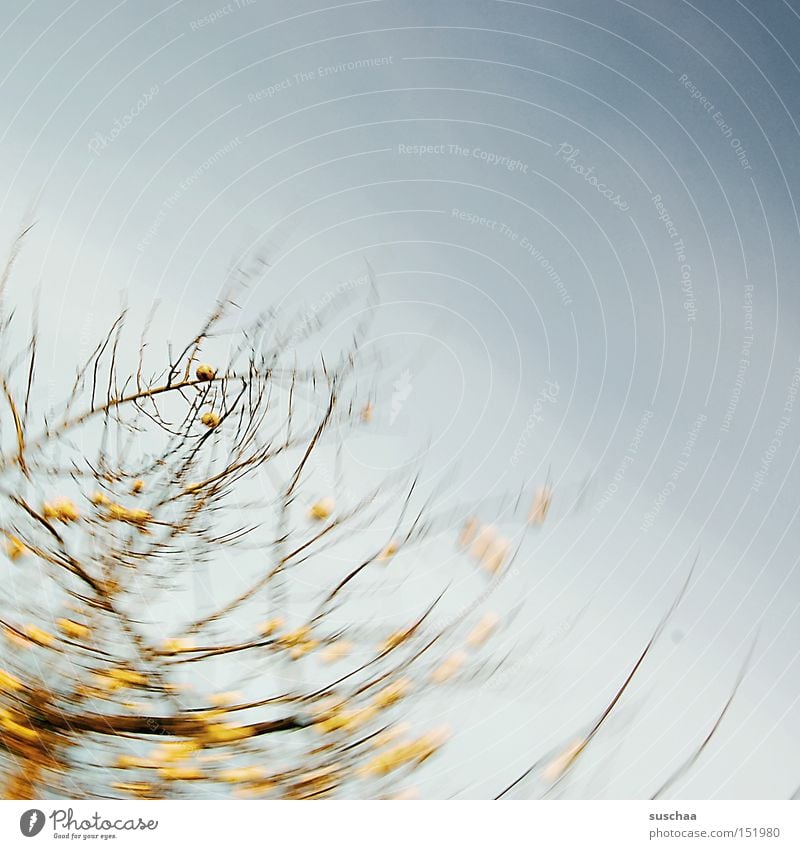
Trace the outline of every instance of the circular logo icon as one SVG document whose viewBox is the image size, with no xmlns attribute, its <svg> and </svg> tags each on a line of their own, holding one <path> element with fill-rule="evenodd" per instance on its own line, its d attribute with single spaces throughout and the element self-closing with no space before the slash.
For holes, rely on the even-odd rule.
<svg viewBox="0 0 800 849">
<path fill-rule="evenodd" d="M 20 829 L 22 834 L 28 837 L 32 837 L 38 835 L 44 827 L 45 821 L 45 815 L 41 810 L 35 809 L 31 809 L 24 812 L 20 819 Z"/>
</svg>

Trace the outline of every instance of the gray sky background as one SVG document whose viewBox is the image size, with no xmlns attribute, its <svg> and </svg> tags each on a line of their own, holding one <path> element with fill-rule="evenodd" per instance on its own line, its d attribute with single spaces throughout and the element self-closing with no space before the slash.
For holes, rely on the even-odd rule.
<svg viewBox="0 0 800 849">
<path fill-rule="evenodd" d="M 550 468 L 557 492 L 550 523 L 524 543 L 513 598 L 524 600 L 523 627 L 553 637 L 553 647 L 528 659 L 504 687 L 464 692 L 452 750 L 426 771 L 422 794 L 487 796 L 592 719 L 621 681 L 699 553 L 696 583 L 587 771 L 568 791 L 579 796 L 646 796 L 713 724 L 758 629 L 753 666 L 714 746 L 674 794 L 685 798 L 788 797 L 800 783 L 798 501 L 800 411 L 798 150 L 800 7 L 795 0 L 728 2 L 554 0 L 544 5 L 506 0 L 311 2 L 35 2 L 6 5 L 0 20 L 0 218 L 7 241 L 30 209 L 39 221 L 16 279 L 16 298 L 40 282 L 52 382 L 106 324 L 123 291 L 139 318 L 159 299 L 158 331 L 168 337 L 204 315 L 236 258 L 260 245 L 273 263 L 244 302 L 245 311 L 314 304 L 344 282 L 343 319 L 358 310 L 365 258 L 376 271 L 382 298 L 374 334 L 391 362 L 382 379 L 378 434 L 351 445 L 354 467 L 393 467 L 419 455 L 429 483 L 455 473 L 448 499 L 487 502 L 483 517 L 491 518 L 491 497 L 541 484 Z M 579 512 L 569 505 L 587 475 L 592 479 Z M 565 622 L 588 601 L 587 613 L 567 635 Z M 558 385 L 554 401 L 536 404 L 546 386 Z M 590 169 L 615 202 L 574 166 Z"/>
</svg>

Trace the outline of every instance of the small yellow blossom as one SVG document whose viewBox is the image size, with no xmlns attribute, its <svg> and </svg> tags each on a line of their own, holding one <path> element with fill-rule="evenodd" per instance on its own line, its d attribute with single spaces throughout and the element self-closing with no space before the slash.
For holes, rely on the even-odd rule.
<svg viewBox="0 0 800 849">
<path fill-rule="evenodd" d="M 6 719 L 2 723 L 4 730 L 12 735 L 25 740 L 33 742 L 37 741 L 39 738 L 39 733 L 28 727 L 22 725 L 10 719 Z"/>
<path fill-rule="evenodd" d="M 185 638 L 168 638 L 163 641 L 162 646 L 162 651 L 165 653 L 179 653 L 193 650 L 194 646 L 192 642 Z"/>
<path fill-rule="evenodd" d="M 552 497 L 552 489 L 549 487 L 543 487 L 538 489 L 535 495 L 529 512 L 528 521 L 531 524 L 542 524 L 545 520 L 551 505 Z"/>
<path fill-rule="evenodd" d="M 213 380 L 216 375 L 216 369 L 209 364 L 203 364 L 197 365 L 196 372 L 196 376 L 199 381 L 208 381 Z"/>
<path fill-rule="evenodd" d="M 410 630 L 399 630 L 389 635 L 389 636 L 379 647 L 379 651 L 382 653 L 392 650 L 401 644 L 409 638 L 410 634 Z"/>
<path fill-rule="evenodd" d="M 201 423 L 210 429 L 218 427 L 220 423 L 220 418 L 218 414 L 212 411 L 207 412 L 201 416 Z"/>
<path fill-rule="evenodd" d="M 229 783 L 256 782 L 264 778 L 266 774 L 262 766 L 255 765 L 250 766 L 235 768 L 224 770 L 219 773 L 219 779 L 224 782 Z"/>
<path fill-rule="evenodd" d="M 319 646 L 319 641 L 315 640 L 307 640 L 291 646 L 289 653 L 291 660 L 297 660 L 314 650 Z"/>
<path fill-rule="evenodd" d="M 84 640 L 88 638 L 90 634 L 90 629 L 85 625 L 66 618 L 61 618 L 56 621 L 59 629 L 67 636 L 77 640 Z"/>
<path fill-rule="evenodd" d="M 142 687 L 147 685 L 147 677 L 143 674 L 133 670 L 122 668 L 116 668 L 108 671 L 107 675 L 113 679 L 118 681 L 122 684 L 128 686 L 135 686 Z"/>
<path fill-rule="evenodd" d="M 131 488 L 132 494 L 138 494 L 142 492 L 145 485 L 143 479 L 135 479 L 132 484 Z"/>
<path fill-rule="evenodd" d="M 0 690 L 17 691 L 24 689 L 24 685 L 14 676 L 0 668 Z"/>
<path fill-rule="evenodd" d="M 159 770 L 161 776 L 167 780 L 198 780 L 202 779 L 206 776 L 198 767 L 188 766 L 174 766 L 170 767 L 164 767 Z"/>
<path fill-rule="evenodd" d="M 152 750 L 150 754 L 151 759 L 159 763 L 170 763 L 188 758 L 195 752 L 199 750 L 201 746 L 199 741 L 191 739 L 176 741 L 169 741 L 161 744 Z"/>
<path fill-rule="evenodd" d="M 7 555 L 12 561 L 16 561 L 28 552 L 27 546 L 16 536 L 8 536 L 5 546 Z"/>
<path fill-rule="evenodd" d="M 311 630 L 308 626 L 302 626 L 294 630 L 286 633 L 279 637 L 279 642 L 289 647 L 298 645 L 307 642 L 310 636 Z"/>
<path fill-rule="evenodd" d="M 563 752 L 551 761 L 545 768 L 543 772 L 543 777 L 548 783 L 553 783 L 564 775 L 584 749 L 588 741 L 584 739 L 575 741 Z"/>
<path fill-rule="evenodd" d="M 104 493 L 100 491 L 95 491 L 90 497 L 91 502 L 96 506 L 100 506 L 105 505 L 109 503 L 109 499 Z"/>
<path fill-rule="evenodd" d="M 380 708 L 385 708 L 394 704 L 407 695 L 411 686 L 410 679 L 403 677 L 392 683 L 377 693 L 374 699 L 375 705 Z"/>
<path fill-rule="evenodd" d="M 335 713 L 315 724 L 315 728 L 321 733 L 328 733 L 341 730 L 353 730 L 363 725 L 368 722 L 376 716 L 378 712 L 378 708 L 372 704 L 366 707 Z"/>
<path fill-rule="evenodd" d="M 319 521 L 325 520 L 329 518 L 333 511 L 336 503 L 332 497 L 325 497 L 312 505 L 309 512 L 309 516 L 313 519 Z"/>
<path fill-rule="evenodd" d="M 4 626 L 3 631 L 4 636 L 12 643 L 18 647 L 28 649 L 32 647 L 32 642 L 27 638 L 11 628 Z"/>
<path fill-rule="evenodd" d="M 447 658 L 431 673 L 431 679 L 437 683 L 442 683 L 454 677 L 460 670 L 463 666 L 467 658 L 466 652 L 460 651 L 456 651 Z"/>
<path fill-rule="evenodd" d="M 214 706 L 221 707 L 227 706 L 242 700 L 242 694 L 235 691 L 229 691 L 212 694 L 209 698 L 209 703 Z"/>
<path fill-rule="evenodd" d="M 251 726 L 239 726 L 232 724 L 210 724 L 206 729 L 206 735 L 210 742 L 215 743 L 223 743 L 234 742 L 246 739 L 252 736 L 255 732 L 255 728 Z"/>
<path fill-rule="evenodd" d="M 483 559 L 482 564 L 485 569 L 494 575 L 501 570 L 509 554 L 510 544 L 508 540 L 500 536 L 490 545 Z"/>
<path fill-rule="evenodd" d="M 45 519 L 59 521 L 66 524 L 77 520 L 80 514 L 77 507 L 70 499 L 64 498 L 59 498 L 51 502 L 46 502 L 43 507 L 43 514 Z"/>
<path fill-rule="evenodd" d="M 484 644 L 495 631 L 499 623 L 499 617 L 494 613 L 486 613 L 479 621 L 467 637 L 467 644 L 474 649 Z"/>
<path fill-rule="evenodd" d="M 142 795 L 152 793 L 152 785 L 146 782 L 114 782 L 112 785 L 113 788 L 121 792 L 136 795 Z"/>
<path fill-rule="evenodd" d="M 149 511 L 139 508 L 133 509 L 111 502 L 108 506 L 108 514 L 111 519 L 137 525 L 143 525 L 152 520 L 152 515 Z"/>
<path fill-rule="evenodd" d="M 333 663 L 346 657 L 352 650 L 352 644 L 345 640 L 338 640 L 329 644 L 321 651 L 319 656 L 322 661 L 326 663 Z"/>
<path fill-rule="evenodd" d="M 471 548 L 471 555 L 480 561 L 485 557 L 490 547 L 493 543 L 497 535 L 496 529 L 492 526 L 483 526 L 475 538 Z"/>
<path fill-rule="evenodd" d="M 273 634 L 285 624 L 283 619 L 280 617 L 275 617 L 264 622 L 259 629 L 259 633 L 264 636 L 270 636 Z"/>
<path fill-rule="evenodd" d="M 399 546 L 394 541 L 390 541 L 384 548 L 379 555 L 378 559 L 382 562 L 387 562 L 392 559 L 399 549 Z"/>
<path fill-rule="evenodd" d="M 458 546 L 462 548 L 468 547 L 474 540 L 479 528 L 479 524 L 476 518 L 470 517 L 465 522 L 459 534 L 457 541 Z"/>
</svg>

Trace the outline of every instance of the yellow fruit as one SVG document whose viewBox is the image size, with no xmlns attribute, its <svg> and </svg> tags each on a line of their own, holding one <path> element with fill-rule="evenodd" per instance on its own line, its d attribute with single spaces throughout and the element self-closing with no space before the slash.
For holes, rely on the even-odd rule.
<svg viewBox="0 0 800 849">
<path fill-rule="evenodd" d="M 208 381 L 213 380 L 216 375 L 216 369 L 209 364 L 199 364 L 196 369 L 196 376 L 199 381 Z"/>
</svg>

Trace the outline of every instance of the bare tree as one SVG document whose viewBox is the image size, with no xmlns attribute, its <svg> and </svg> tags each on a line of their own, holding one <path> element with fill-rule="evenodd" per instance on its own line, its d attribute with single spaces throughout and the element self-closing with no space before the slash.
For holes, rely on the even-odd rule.
<svg viewBox="0 0 800 849">
<path fill-rule="evenodd" d="M 304 369 L 295 364 L 300 349 L 326 324 L 325 309 L 280 320 L 271 313 L 244 323 L 232 293 L 217 306 L 199 331 L 161 351 L 148 341 L 148 328 L 131 342 L 123 310 L 78 369 L 62 402 L 44 410 L 37 388 L 37 328 L 20 350 L 13 349 L 13 311 L 0 313 L 0 378 L 5 409 L 0 437 L 1 532 L 5 541 L 4 586 L 28 588 L 5 593 L 0 611 L 0 786 L 5 797 L 165 797 L 229 795 L 271 798 L 403 796 L 409 774 L 439 751 L 451 733 L 425 713 L 424 700 L 431 690 L 492 676 L 509 660 L 483 654 L 501 619 L 488 608 L 494 588 L 510 574 L 516 546 L 465 508 L 438 514 L 413 475 L 397 473 L 374 483 L 348 481 L 342 449 L 355 429 L 370 427 L 380 402 L 363 378 L 375 365 L 362 354 L 372 312 L 357 325 L 334 363 L 316 355 Z M 448 577 L 430 598 L 419 598 L 415 616 L 391 623 L 398 580 L 411 581 L 417 569 L 430 573 L 424 547 L 434 539 L 456 546 L 476 582 L 447 610 Z M 562 750 L 541 759 L 498 795 L 507 796 L 529 778 L 541 780 L 544 795 L 557 787 L 601 729 L 651 648 L 652 640 L 598 720 Z M 546 483 L 528 501 L 516 495 L 502 510 L 531 527 L 545 522 L 553 491 Z M 2 296 L 23 237 L 19 237 L 0 280 Z M 391 578 L 402 560 L 402 579 Z"/>
</svg>

